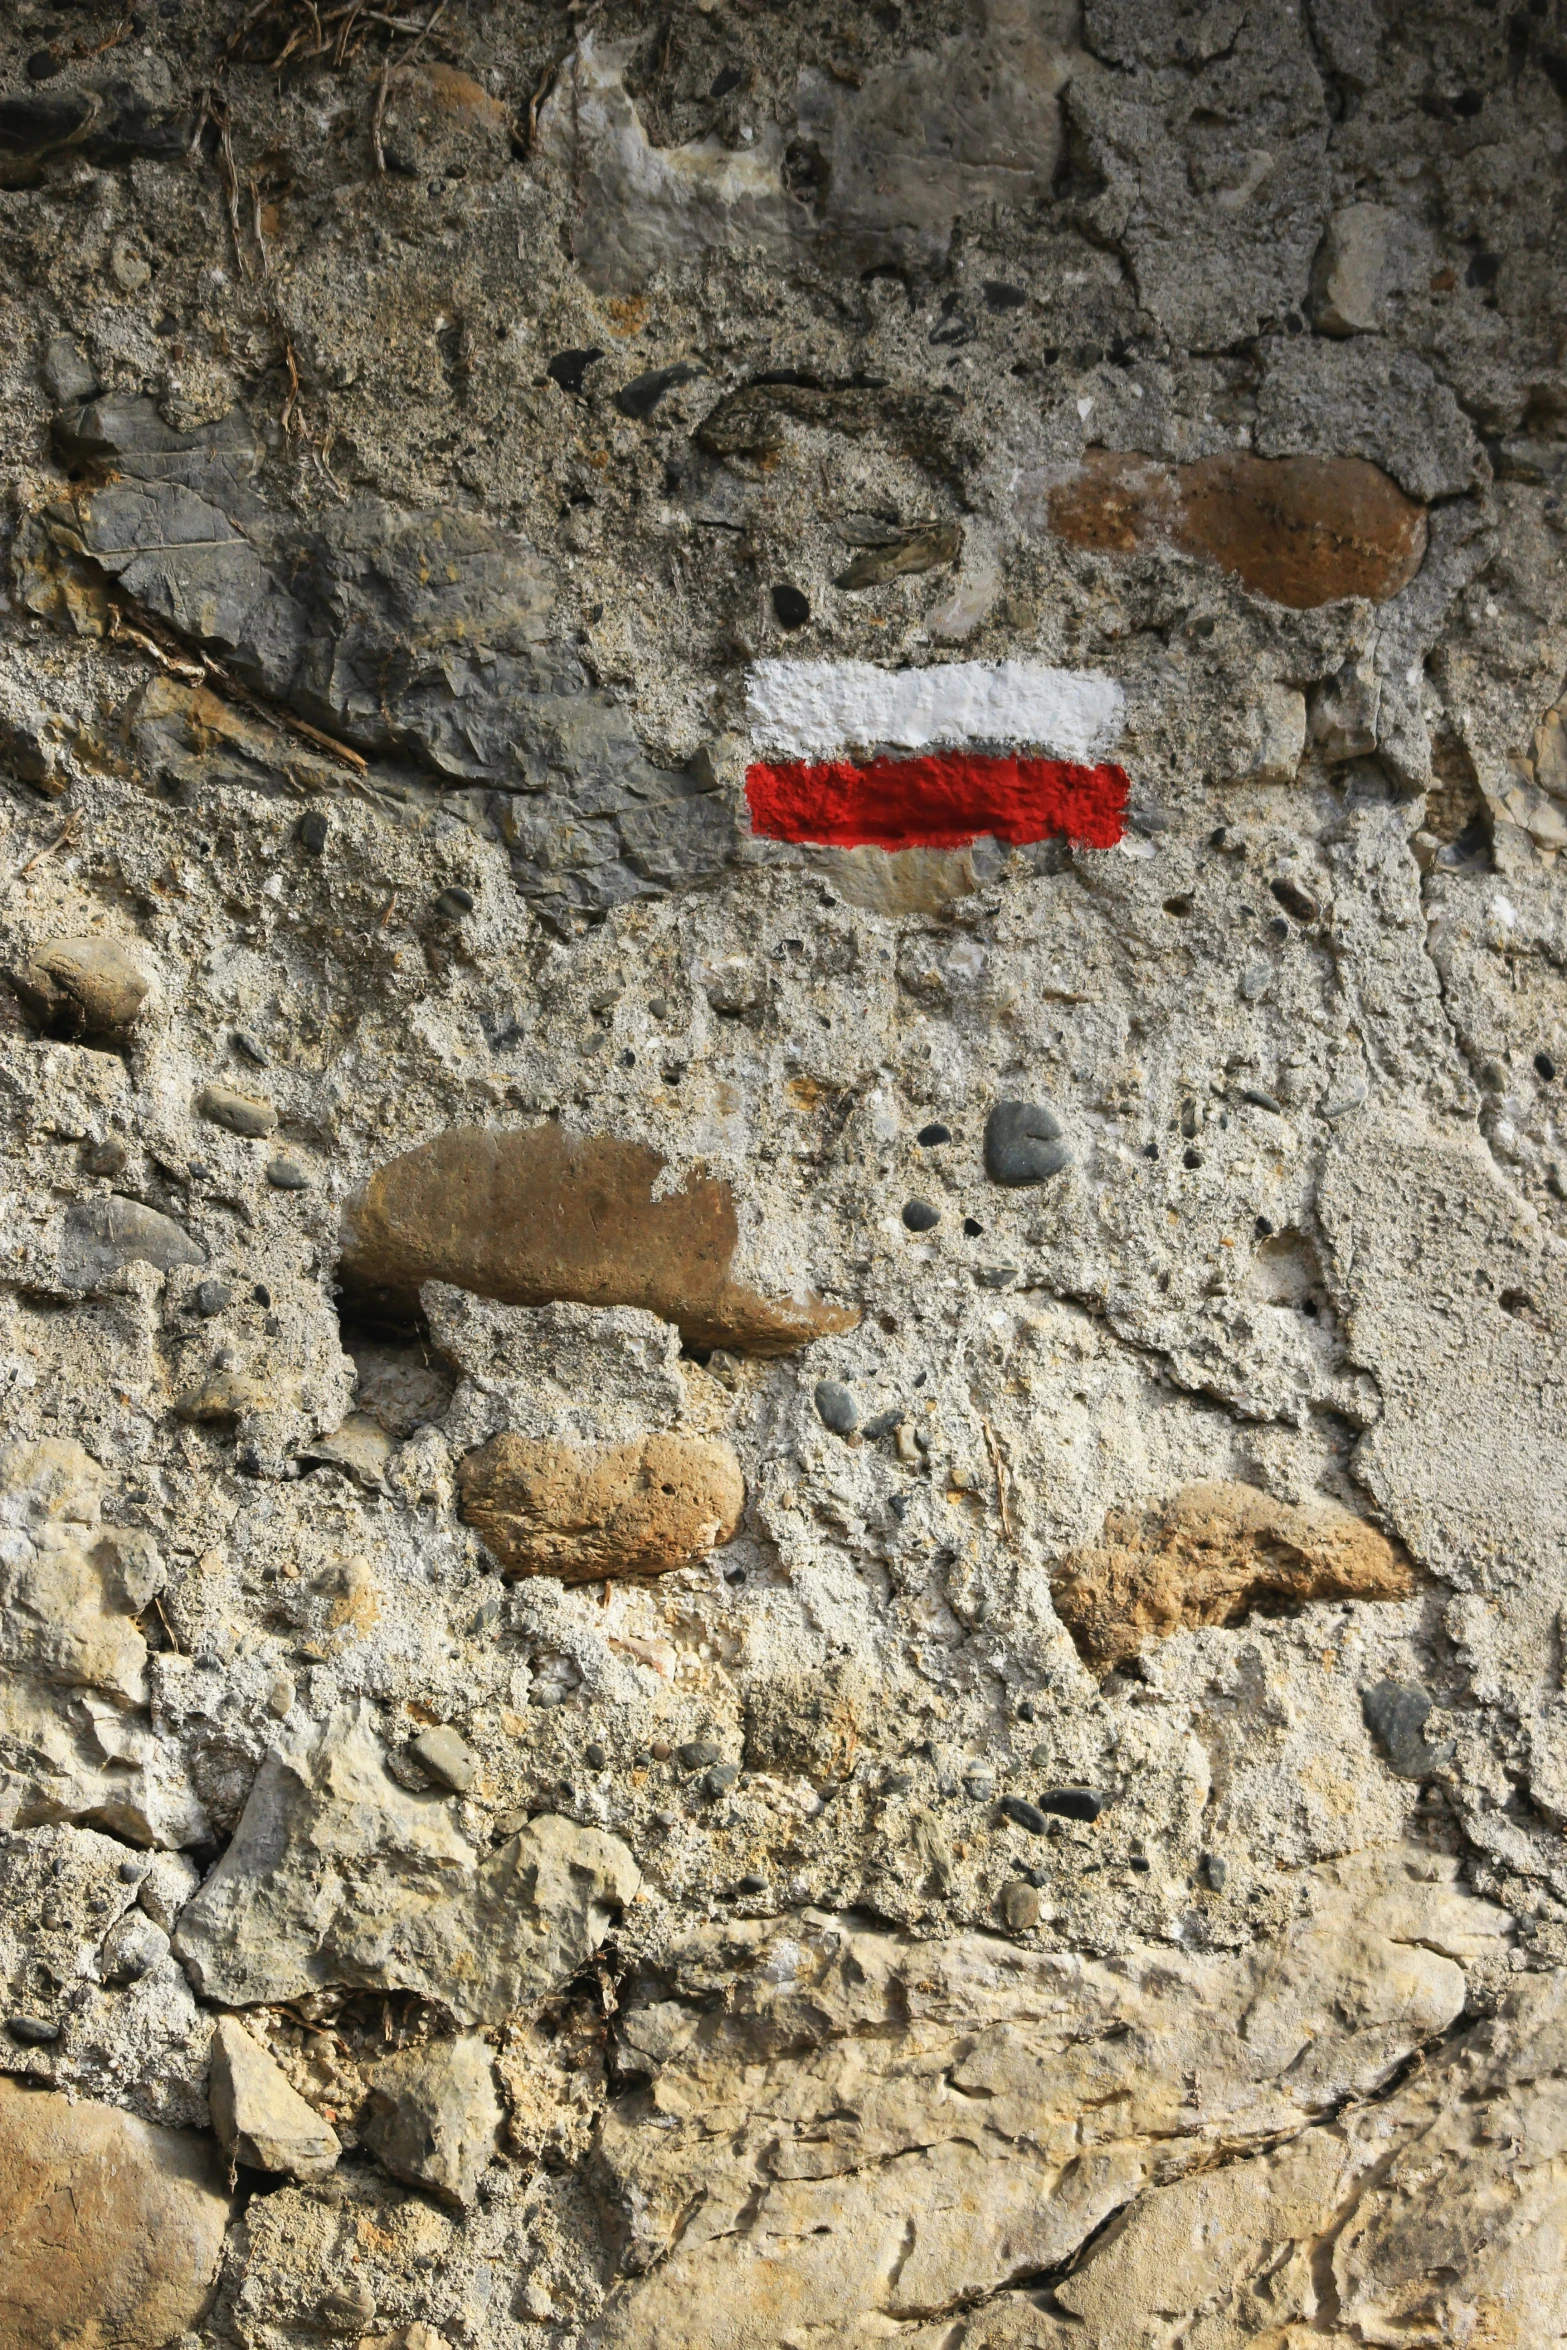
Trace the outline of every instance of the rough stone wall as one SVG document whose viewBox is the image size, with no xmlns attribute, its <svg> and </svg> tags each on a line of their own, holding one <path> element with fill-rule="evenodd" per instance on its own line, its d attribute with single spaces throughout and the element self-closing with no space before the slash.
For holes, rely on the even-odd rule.
<svg viewBox="0 0 1567 2350">
<path fill-rule="evenodd" d="M 1276 2350 L 1567 2341 L 1567 1406 L 1567 922 L 1567 515 L 1567 16 L 1550 0 L 667 0 L 11 1 L 0 24 L 0 358 L 7 426 L 0 660 L 0 2332 L 9 2350 L 871 2350 Z"/>
</svg>

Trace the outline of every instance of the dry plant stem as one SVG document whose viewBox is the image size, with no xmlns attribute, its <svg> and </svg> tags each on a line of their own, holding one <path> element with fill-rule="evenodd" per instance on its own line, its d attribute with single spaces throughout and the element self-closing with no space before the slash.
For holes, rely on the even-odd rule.
<svg viewBox="0 0 1567 2350">
<path fill-rule="evenodd" d="M 999 1511 L 1004 1538 L 1009 1545 L 1014 1544 L 1014 1533 L 1009 1506 L 1006 1472 L 992 1427 L 987 1419 L 981 1423 L 997 1483 Z"/>
</svg>

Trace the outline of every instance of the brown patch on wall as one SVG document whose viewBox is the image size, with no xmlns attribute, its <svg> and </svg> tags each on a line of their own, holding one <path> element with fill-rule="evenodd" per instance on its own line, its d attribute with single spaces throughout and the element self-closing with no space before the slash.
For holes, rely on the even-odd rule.
<svg viewBox="0 0 1567 2350">
<path fill-rule="evenodd" d="M 462 1517 L 477 1529 L 506 1570 L 515 1575 L 548 1574 L 570 1583 L 668 1572 L 733 1539 L 744 1503 L 744 1484 L 736 1457 L 726 1442 L 666 1432 L 628 1445 L 593 1447 L 503 1433 L 464 1458 L 458 1470 Z"/>
<path fill-rule="evenodd" d="M 812 1293 L 772 1299 L 731 1277 L 738 1227 L 730 1186 L 713 1178 L 695 1177 L 655 1200 L 652 1189 L 666 1162 L 652 1147 L 601 1136 L 577 1137 L 552 1122 L 520 1131 L 451 1129 L 380 1168 L 348 1204 L 341 1271 L 344 1286 L 370 1317 L 410 1324 L 417 1315 L 419 1285 L 433 1279 L 511 1304 L 533 1306 L 559 1301 L 640 1307 L 678 1325 L 686 1344 L 776 1355 L 858 1323 L 858 1310 L 833 1307 Z"/>
<path fill-rule="evenodd" d="M 1176 466 L 1136 453 L 1089 449 L 1075 477 L 1051 491 L 1050 526 L 1067 543 L 1100 553 L 1130 553 L 1158 541 L 1217 564 L 1256 594 L 1292 608 L 1307 609 L 1349 596 L 1383 601 L 1405 587 L 1419 569 L 1426 547 L 1425 508 L 1408 498 L 1380 468 L 1362 459 L 1304 457 L 1270 460 L 1235 451 Z"/>
<path fill-rule="evenodd" d="M 1086 1663 L 1105 1671 L 1138 1654 L 1146 1642 L 1199 1626 L 1236 1626 L 1252 1615 L 1287 1613 L 1314 1599 L 1401 1599 L 1412 1588 L 1410 1563 L 1386 1538 L 1353 1513 L 1322 1500 L 1298 1508 L 1241 1483 L 1217 1482 L 1185 1487 L 1164 1504 L 1144 1512 L 1112 1511 L 1107 1515 L 1103 1543 L 1068 1555 L 1052 1578 L 1054 1603 Z"/>
</svg>

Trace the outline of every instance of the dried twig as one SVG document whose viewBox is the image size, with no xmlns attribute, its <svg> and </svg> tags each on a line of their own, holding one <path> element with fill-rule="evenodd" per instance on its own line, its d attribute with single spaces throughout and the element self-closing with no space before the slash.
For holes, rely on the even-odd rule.
<svg viewBox="0 0 1567 2350">
<path fill-rule="evenodd" d="M 73 811 L 66 819 L 59 832 L 16 870 L 13 880 L 25 880 L 43 861 L 63 846 L 69 845 L 74 839 L 79 826 L 79 815 Z"/>
<path fill-rule="evenodd" d="M 1006 1472 L 995 1436 L 988 1419 L 982 1421 L 982 1428 L 996 1478 L 1001 1522 L 1004 1538 L 1010 1547 L 1014 1542 L 1014 1532 L 1009 1507 Z"/>
<path fill-rule="evenodd" d="M 198 648 L 189 648 L 171 637 L 154 615 L 138 610 L 129 623 L 119 607 L 111 604 L 110 638 L 148 654 L 159 666 L 187 683 L 210 685 L 226 699 L 248 709 L 272 727 L 305 740 L 361 775 L 368 773 L 368 760 L 354 749 L 246 686 L 214 658 Z"/>
<path fill-rule="evenodd" d="M 389 55 L 383 62 L 378 80 L 371 121 L 371 139 L 375 169 L 378 176 L 384 176 L 387 169 L 383 143 L 383 125 L 391 68 Z"/>
<path fill-rule="evenodd" d="M 539 111 L 555 86 L 561 67 L 572 53 L 569 45 L 544 69 L 531 95 L 528 109 L 526 139 L 524 143 L 525 153 L 531 155 L 537 139 Z"/>
</svg>

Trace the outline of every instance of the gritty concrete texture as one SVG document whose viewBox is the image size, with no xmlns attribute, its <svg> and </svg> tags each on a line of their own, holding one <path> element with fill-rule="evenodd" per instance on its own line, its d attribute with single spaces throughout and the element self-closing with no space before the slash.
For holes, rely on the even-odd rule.
<svg viewBox="0 0 1567 2350">
<path fill-rule="evenodd" d="M 1559 2343 L 1567 1719 L 1562 1616 L 1567 1296 L 1567 376 L 1561 351 L 1565 32 L 1550 7 L 936 0 L 337 8 L 337 0 L 13 0 L 0 40 L 0 2093 L 87 2189 L 121 2148 L 95 2258 L 0 2247 L 24 2340 L 125 2350 L 1043 2350 Z M 946 828 L 904 851 L 753 829 L 750 768 L 906 757 L 1119 769 L 1110 846 Z"/>
</svg>

